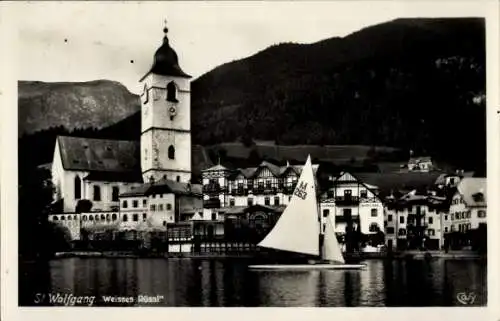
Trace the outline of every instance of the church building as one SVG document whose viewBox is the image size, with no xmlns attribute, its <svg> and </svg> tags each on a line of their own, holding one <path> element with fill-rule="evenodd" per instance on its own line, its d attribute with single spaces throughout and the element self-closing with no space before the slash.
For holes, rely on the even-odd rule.
<svg viewBox="0 0 500 321">
<path fill-rule="evenodd" d="M 191 184 L 191 145 L 190 76 L 181 69 L 176 52 L 171 48 L 165 26 L 163 42 L 154 55 L 154 59 L 151 69 L 139 80 L 143 90 L 140 95 L 141 103 L 141 135 L 140 142 L 59 136 L 56 141 L 51 171 L 53 183 L 55 188 L 54 207 L 57 211 L 49 216 L 49 220 L 56 221 L 69 229 L 72 239 L 80 239 L 81 228 L 93 230 L 110 230 L 165 229 L 166 224 L 187 220 L 203 209 L 201 185 Z"/>
</svg>

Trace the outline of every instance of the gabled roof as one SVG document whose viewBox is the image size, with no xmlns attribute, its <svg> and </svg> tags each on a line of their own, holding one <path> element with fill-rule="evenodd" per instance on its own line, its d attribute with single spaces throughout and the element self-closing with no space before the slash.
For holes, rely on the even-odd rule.
<svg viewBox="0 0 500 321">
<path fill-rule="evenodd" d="M 139 161 L 140 157 L 140 149 L 139 142 L 133 141 L 98 139 L 76 137 L 64 136 L 58 136 L 57 141 L 59 146 L 63 168 L 67 170 L 110 172 L 141 172 Z"/>
<path fill-rule="evenodd" d="M 486 206 L 487 202 L 486 182 L 486 178 L 480 177 L 464 177 L 460 182 L 457 187 L 457 191 L 462 197 L 465 203 L 469 206 L 476 206 L 481 207 Z M 474 195 L 478 194 L 482 194 L 482 198 L 475 198 Z"/>
<path fill-rule="evenodd" d="M 432 161 L 431 157 L 427 156 L 422 156 L 424 157 L 411 157 L 408 163 L 413 164 L 415 164 L 423 162 L 432 162 Z"/>
<path fill-rule="evenodd" d="M 135 188 L 131 191 L 120 194 L 120 197 L 147 196 L 154 194 L 165 194 L 172 193 L 177 195 L 196 196 L 202 196 L 202 186 L 199 184 L 191 184 L 173 181 L 171 180 L 164 180 L 164 179 L 157 182 L 151 183 L 147 183 Z"/>
<path fill-rule="evenodd" d="M 222 165 L 218 164 L 218 165 L 213 166 L 209 168 L 202 170 L 202 172 L 217 171 L 229 171 L 229 169 Z"/>
</svg>

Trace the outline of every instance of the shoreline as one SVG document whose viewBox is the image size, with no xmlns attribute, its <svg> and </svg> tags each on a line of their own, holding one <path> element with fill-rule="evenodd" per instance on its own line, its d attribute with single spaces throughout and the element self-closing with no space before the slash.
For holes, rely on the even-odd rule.
<svg viewBox="0 0 500 321">
<path fill-rule="evenodd" d="M 153 258 L 176 259 L 249 259 L 256 258 L 256 254 L 252 253 L 229 254 L 223 253 L 206 253 L 202 254 L 186 253 L 150 253 L 140 254 L 132 252 L 98 251 L 70 251 L 68 252 L 56 252 L 52 259 L 73 258 Z M 358 253 L 349 257 L 364 260 L 380 259 L 389 260 L 411 260 L 434 259 L 438 258 L 447 259 L 487 259 L 486 254 L 482 254 L 470 251 L 451 251 L 447 253 L 440 251 L 407 251 L 403 252 L 381 253 Z"/>
</svg>

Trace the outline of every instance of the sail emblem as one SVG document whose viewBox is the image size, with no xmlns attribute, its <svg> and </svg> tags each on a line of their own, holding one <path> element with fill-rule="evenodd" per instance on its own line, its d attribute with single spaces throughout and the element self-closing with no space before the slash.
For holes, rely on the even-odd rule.
<svg viewBox="0 0 500 321">
<path fill-rule="evenodd" d="M 302 181 L 297 185 L 297 186 L 294 192 L 294 195 L 304 200 L 307 198 L 307 193 L 306 189 L 308 184 Z"/>
</svg>

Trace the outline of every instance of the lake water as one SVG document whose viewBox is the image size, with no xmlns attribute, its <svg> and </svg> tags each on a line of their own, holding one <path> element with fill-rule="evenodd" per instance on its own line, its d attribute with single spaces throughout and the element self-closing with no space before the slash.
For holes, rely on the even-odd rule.
<svg viewBox="0 0 500 321">
<path fill-rule="evenodd" d="M 419 260 L 366 260 L 367 267 L 364 271 L 309 271 L 297 272 L 275 271 L 250 271 L 246 266 L 252 262 L 242 259 L 173 259 L 97 258 L 66 258 L 50 261 L 44 266 L 24 266 L 20 272 L 20 305 L 49 305 L 58 293 L 61 301 L 64 294 L 76 296 L 95 296 L 94 306 L 164 306 L 247 307 L 297 307 L 302 306 L 325 307 L 388 306 L 452 306 L 463 305 L 456 296 L 464 292 L 467 299 L 471 292 L 476 296 L 471 305 L 484 306 L 487 302 L 487 274 L 485 261 L 433 259 L 429 261 Z M 134 298 L 134 303 L 104 303 L 105 296 L 111 296 L 118 300 L 129 297 Z M 138 295 L 143 298 L 156 298 L 159 302 L 137 302 Z M 51 305 L 67 304 L 68 299 Z"/>
</svg>

